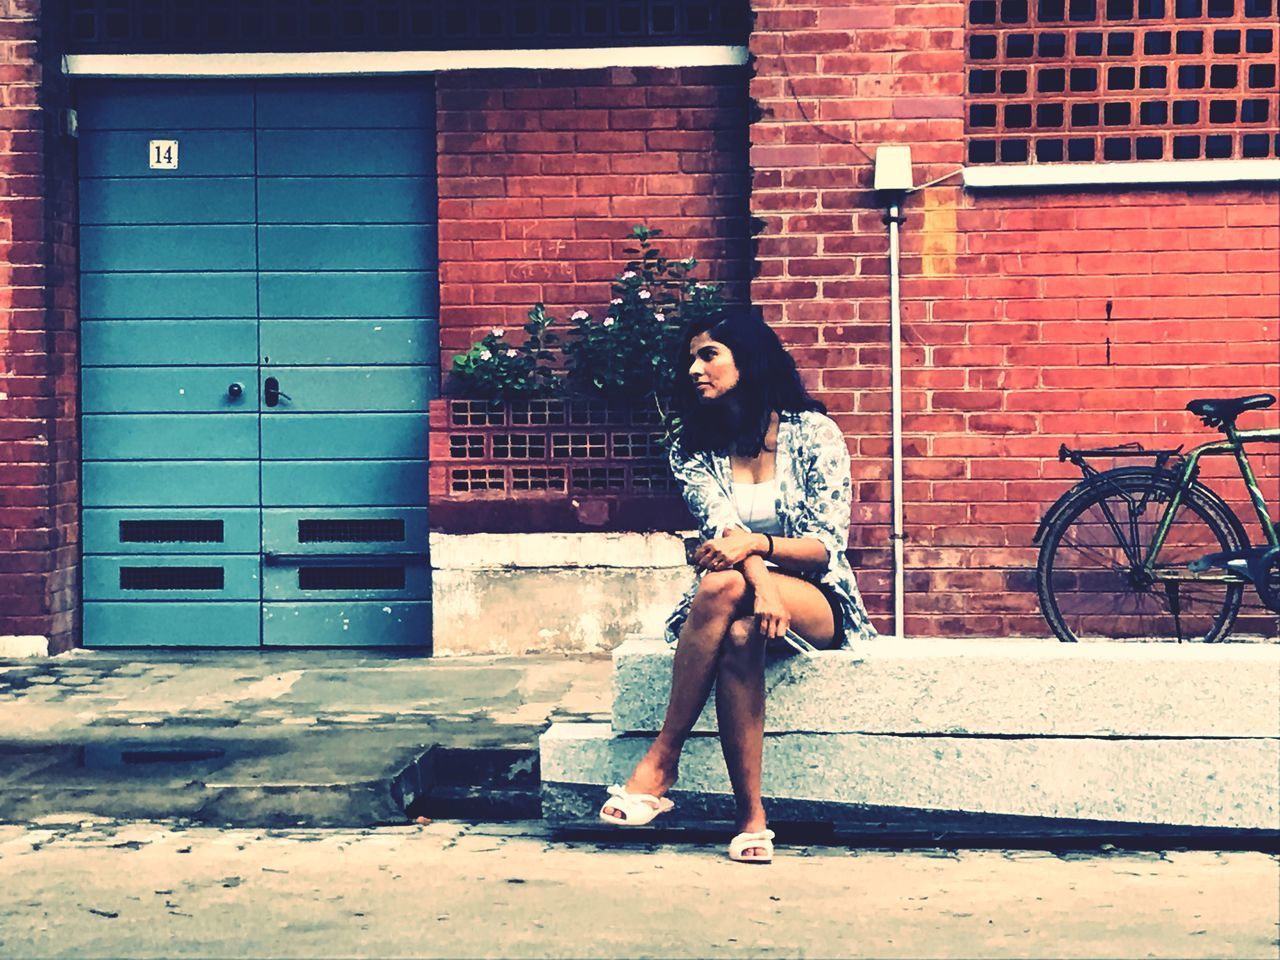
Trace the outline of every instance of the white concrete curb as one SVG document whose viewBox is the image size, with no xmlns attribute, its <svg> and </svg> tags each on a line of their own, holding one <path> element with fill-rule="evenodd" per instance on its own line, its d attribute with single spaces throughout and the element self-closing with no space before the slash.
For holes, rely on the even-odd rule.
<svg viewBox="0 0 1280 960">
<path fill-rule="evenodd" d="M 1280 738 L 1280 644 L 1065 644 L 1050 640 L 907 640 L 884 638 L 847 650 L 824 652 L 809 660 L 793 657 L 768 666 L 766 728 L 770 732 L 1168 738 Z M 613 726 L 616 732 L 654 733 L 659 728 L 670 688 L 672 650 L 662 640 L 629 640 L 615 650 Z M 700 732 L 716 731 L 714 697 L 694 729 Z"/>
</svg>

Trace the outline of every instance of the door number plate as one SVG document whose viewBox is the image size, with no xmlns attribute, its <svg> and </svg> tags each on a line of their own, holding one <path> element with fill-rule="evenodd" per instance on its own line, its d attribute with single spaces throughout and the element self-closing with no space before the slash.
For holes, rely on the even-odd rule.
<svg viewBox="0 0 1280 960">
<path fill-rule="evenodd" d="M 177 140 L 150 140 L 149 145 L 149 165 L 150 169 L 174 170 L 178 169 L 178 153 L 179 145 Z"/>
</svg>

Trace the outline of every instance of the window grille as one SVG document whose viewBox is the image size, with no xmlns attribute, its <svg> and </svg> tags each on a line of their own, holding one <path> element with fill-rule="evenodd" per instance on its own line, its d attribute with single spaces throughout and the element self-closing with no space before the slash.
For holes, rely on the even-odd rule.
<svg viewBox="0 0 1280 960">
<path fill-rule="evenodd" d="M 1280 96 L 1277 91 L 1277 0 L 968 0 L 966 132 L 969 164 L 1211 159 L 1280 157 Z"/>
<path fill-rule="evenodd" d="M 199 0 L 65 0 L 71 53 L 268 52 L 390 50 L 515 49 L 683 44 L 745 44 L 750 30 L 749 0 Z"/>
</svg>

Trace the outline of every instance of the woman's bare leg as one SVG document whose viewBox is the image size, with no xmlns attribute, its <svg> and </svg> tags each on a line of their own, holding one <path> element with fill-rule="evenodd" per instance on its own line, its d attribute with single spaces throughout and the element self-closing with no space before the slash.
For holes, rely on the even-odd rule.
<svg viewBox="0 0 1280 960">
<path fill-rule="evenodd" d="M 749 594 L 745 578 L 737 570 L 704 574 L 679 638 L 673 662 L 672 688 L 662 729 L 642 760 L 637 765 L 624 787 L 629 791 L 661 796 L 676 782 L 680 755 L 685 741 L 705 704 L 713 682 L 726 630 Z M 622 811 L 606 806 L 606 812 L 626 817 Z"/>
<path fill-rule="evenodd" d="M 765 703 L 764 673 L 765 641 L 756 631 L 754 617 L 734 620 L 726 634 L 716 682 L 716 704 L 722 750 L 735 796 L 738 832 L 755 832 L 765 829 L 766 817 L 761 798 L 761 780 Z"/>
<path fill-rule="evenodd" d="M 761 779 L 765 706 L 764 671 L 766 642 L 757 634 L 753 617 L 740 617 L 732 622 L 726 634 L 716 680 L 716 700 L 722 750 L 734 792 L 738 832 L 757 832 L 765 829 L 767 822 L 761 796 Z M 810 582 L 773 572 L 784 605 L 791 617 L 791 628 L 816 647 L 823 648 L 833 645 L 835 628 L 830 607 L 824 595 Z M 747 848 L 747 856 L 763 853 L 757 848 Z"/>
</svg>

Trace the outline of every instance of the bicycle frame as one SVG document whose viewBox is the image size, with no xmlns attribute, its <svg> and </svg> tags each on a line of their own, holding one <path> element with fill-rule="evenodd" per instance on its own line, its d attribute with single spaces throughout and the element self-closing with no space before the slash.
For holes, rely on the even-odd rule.
<svg viewBox="0 0 1280 960">
<path fill-rule="evenodd" d="M 1246 444 L 1255 443 L 1280 443 L 1280 429 L 1237 430 L 1230 424 L 1225 424 L 1226 439 L 1207 443 L 1194 448 L 1186 454 L 1176 490 L 1158 525 L 1147 556 L 1141 564 L 1150 574 L 1154 569 L 1154 561 L 1163 545 L 1183 496 L 1198 472 L 1201 459 L 1208 456 L 1232 454 L 1236 460 L 1267 542 L 1272 547 L 1280 546 L 1280 538 L 1245 451 Z M 1236 581 L 1234 577 L 1212 577 L 1196 576 L 1197 580 L 1218 579 Z"/>
</svg>

